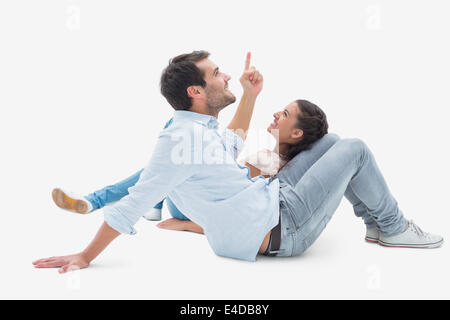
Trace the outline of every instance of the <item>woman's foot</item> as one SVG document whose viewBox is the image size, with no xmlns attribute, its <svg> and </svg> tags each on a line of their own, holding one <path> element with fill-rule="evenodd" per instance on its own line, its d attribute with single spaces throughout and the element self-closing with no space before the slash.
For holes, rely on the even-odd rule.
<svg viewBox="0 0 450 320">
<path fill-rule="evenodd" d="M 82 197 L 71 194 L 59 188 L 55 188 L 52 192 L 52 196 L 53 200 L 57 206 L 63 209 L 82 214 L 90 213 L 93 209 L 92 204 L 87 200 Z"/>
<path fill-rule="evenodd" d="M 441 246 L 443 242 L 443 238 L 442 236 L 430 234 L 423 231 L 411 220 L 408 225 L 405 231 L 398 235 L 390 237 L 384 237 L 381 233 L 378 242 L 380 245 L 388 247 L 413 248 L 424 248 L 422 249 L 436 248 Z"/>
<path fill-rule="evenodd" d="M 379 232 L 378 228 L 374 227 L 376 228 L 367 228 L 366 232 L 366 236 L 365 239 L 367 242 L 374 243 L 378 243 L 379 239 Z"/>
</svg>

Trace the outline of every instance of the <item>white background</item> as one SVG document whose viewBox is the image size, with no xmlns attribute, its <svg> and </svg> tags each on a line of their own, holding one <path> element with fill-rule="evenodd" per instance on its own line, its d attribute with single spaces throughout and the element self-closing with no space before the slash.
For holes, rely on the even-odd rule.
<svg viewBox="0 0 450 320">
<path fill-rule="evenodd" d="M 51 190 L 58 185 L 79 193 L 87 193 L 126 177 L 145 165 L 149 158 L 158 133 L 173 111 L 158 91 L 159 78 L 170 57 L 197 49 L 210 50 L 212 60 L 233 77 L 229 85 L 239 99 L 241 92 L 238 79 L 242 71 L 246 50 L 252 51 L 255 64 L 265 75 L 265 86 L 256 106 L 252 129 L 265 129 L 272 119 L 271 115 L 295 99 L 308 99 L 322 107 L 328 116 L 331 131 L 341 136 L 362 138 L 371 148 L 401 209 L 427 231 L 438 233 L 449 239 L 449 170 L 450 156 L 448 138 L 450 53 L 449 36 L 449 3 L 445 0 L 423 1 L 402 0 L 290 1 L 152 1 L 70 0 L 36 1 L 2 0 L 0 4 L 0 131 L 1 147 L 0 298 L 43 298 L 250 299 L 354 298 L 449 298 L 449 246 L 427 251 L 383 248 L 363 242 L 365 230 L 362 221 L 354 217 L 351 207 L 345 199 L 321 237 L 303 256 L 283 259 L 261 257 L 255 264 L 215 256 L 202 235 L 159 230 L 154 223 L 140 220 L 136 237 L 120 236 L 88 269 L 60 276 L 55 269 L 35 271 L 30 263 L 35 259 L 78 252 L 88 244 L 104 219 L 101 211 L 85 217 L 63 212 L 52 203 Z M 238 103 L 221 112 L 220 122 L 227 125 Z"/>
</svg>

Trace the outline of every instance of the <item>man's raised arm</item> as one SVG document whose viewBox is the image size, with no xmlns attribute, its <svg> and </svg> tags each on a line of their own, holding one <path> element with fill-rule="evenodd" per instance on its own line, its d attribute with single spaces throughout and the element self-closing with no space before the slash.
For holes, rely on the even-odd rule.
<svg viewBox="0 0 450 320">
<path fill-rule="evenodd" d="M 255 103 L 257 97 L 261 91 L 263 86 L 263 76 L 254 66 L 250 67 L 251 53 L 248 51 L 246 58 L 244 72 L 240 79 L 240 81 L 244 91 L 239 105 L 233 118 L 227 128 L 234 131 L 237 134 L 244 140 L 245 140 L 252 116 Z"/>
</svg>

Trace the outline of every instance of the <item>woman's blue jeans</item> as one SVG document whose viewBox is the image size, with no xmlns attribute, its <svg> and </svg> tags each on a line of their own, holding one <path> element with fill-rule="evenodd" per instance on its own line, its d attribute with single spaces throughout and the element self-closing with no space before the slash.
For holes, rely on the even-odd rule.
<svg viewBox="0 0 450 320">
<path fill-rule="evenodd" d="M 277 256 L 291 256 L 301 254 L 312 245 L 324 229 L 339 205 L 344 196 L 352 203 L 355 215 L 363 219 L 368 228 L 377 227 L 382 235 L 391 236 L 401 233 L 405 228 L 407 223 L 396 201 L 390 192 L 370 150 L 364 142 L 358 139 L 339 139 L 338 135 L 328 134 L 313 145 L 312 149 L 302 152 L 289 162 L 277 175 L 281 186 L 280 190 L 281 240 L 280 250 Z"/>
<path fill-rule="evenodd" d="M 340 139 L 336 134 L 328 134 L 315 143 L 310 150 L 303 151 L 283 167 L 276 177 L 280 180 L 280 212 L 282 224 L 282 235 L 280 251 L 277 256 L 289 256 L 301 254 L 310 247 L 319 236 L 336 210 L 344 196 L 351 202 L 355 215 L 363 219 L 368 228 L 378 228 L 383 235 L 389 236 L 397 234 L 403 231 L 407 223 L 396 201 L 390 192 L 372 154 L 364 142 L 358 139 Z M 128 189 L 136 184 L 142 171 L 140 171 L 120 182 L 89 194 L 86 199 L 90 201 L 94 209 L 102 208 L 109 203 L 117 201 L 128 195 Z M 168 198 L 166 198 L 169 211 L 174 218 L 182 220 L 188 220 Z M 154 208 L 162 208 L 162 200 Z"/>
</svg>

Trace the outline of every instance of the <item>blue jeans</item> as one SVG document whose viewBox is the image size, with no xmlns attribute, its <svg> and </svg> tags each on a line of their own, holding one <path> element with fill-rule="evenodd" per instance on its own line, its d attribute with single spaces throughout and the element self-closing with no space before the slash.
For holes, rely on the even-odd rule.
<svg viewBox="0 0 450 320">
<path fill-rule="evenodd" d="M 363 141 L 356 139 L 341 139 L 333 134 L 329 134 L 317 141 L 311 149 L 301 153 L 287 164 L 277 175 L 280 181 L 280 210 L 282 231 L 280 250 L 277 256 L 292 256 L 301 254 L 311 246 L 322 232 L 336 210 L 344 196 L 352 203 L 355 214 L 363 219 L 368 227 L 377 227 L 382 235 L 391 236 L 401 233 L 405 229 L 407 222 L 398 206 L 397 202 L 391 194 L 371 152 Z"/>
<path fill-rule="evenodd" d="M 92 193 L 85 197 L 92 205 L 94 210 L 102 208 L 107 204 L 118 201 L 127 195 L 128 195 L 128 189 L 136 184 L 139 179 L 143 169 L 129 177 L 124 180 L 117 183 L 113 185 L 107 186 L 103 188 Z M 174 218 L 181 220 L 190 220 L 182 214 L 169 198 L 166 198 L 167 205 L 170 213 Z M 156 204 L 154 208 L 162 209 L 164 200 Z M 172 118 L 165 124 L 164 129 L 171 125 L 172 122 Z"/>
<path fill-rule="evenodd" d="M 85 197 L 92 205 L 94 210 L 104 207 L 107 204 L 118 201 L 127 195 L 128 195 L 128 189 L 136 184 L 143 170 L 142 168 L 141 170 L 129 177 L 124 180 L 117 183 L 113 185 L 107 186 L 90 194 Z M 167 205 L 170 213 L 174 218 L 181 220 L 190 220 L 182 214 L 169 198 L 166 198 Z M 163 205 L 163 201 L 156 204 L 154 208 L 162 209 Z"/>
</svg>

